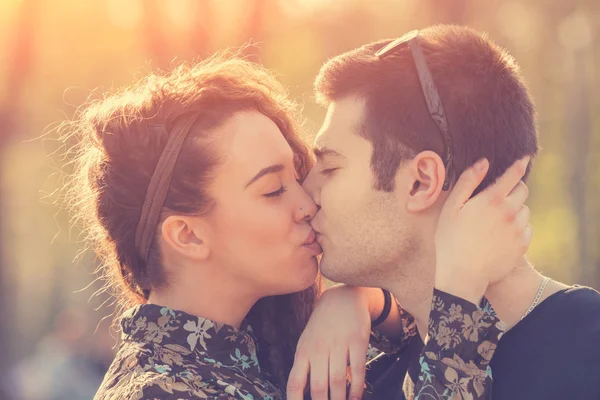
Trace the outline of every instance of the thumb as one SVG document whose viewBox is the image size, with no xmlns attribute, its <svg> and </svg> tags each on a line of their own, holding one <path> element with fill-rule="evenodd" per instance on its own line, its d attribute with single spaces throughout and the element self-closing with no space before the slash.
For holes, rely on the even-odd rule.
<svg viewBox="0 0 600 400">
<path fill-rule="evenodd" d="M 450 207 L 453 209 L 457 209 L 463 206 L 467 202 L 481 182 L 484 180 L 489 168 L 489 162 L 486 158 L 482 158 L 462 173 L 457 182 L 450 193 L 445 205 Z"/>
</svg>

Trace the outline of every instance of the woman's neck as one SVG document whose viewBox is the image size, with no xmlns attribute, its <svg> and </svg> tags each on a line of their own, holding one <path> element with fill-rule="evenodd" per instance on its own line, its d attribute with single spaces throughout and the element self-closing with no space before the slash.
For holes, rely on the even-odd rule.
<svg viewBox="0 0 600 400">
<path fill-rule="evenodd" d="M 258 298 L 241 285 L 236 284 L 229 279 L 213 269 L 206 268 L 204 274 L 191 276 L 180 276 L 175 281 L 170 283 L 164 288 L 152 290 L 147 303 L 155 304 L 182 311 L 197 316 L 209 319 L 217 323 L 230 325 L 238 329 L 246 316 Z"/>
<path fill-rule="evenodd" d="M 534 301 L 544 279 L 544 276 L 534 269 L 534 267 L 524 258 L 521 264 L 516 267 L 508 276 L 488 287 L 485 295 L 501 320 L 505 323 L 509 330 L 520 321 Z M 548 297 L 567 286 L 558 282 L 550 281 L 541 294 L 538 304 L 542 302 Z"/>
</svg>

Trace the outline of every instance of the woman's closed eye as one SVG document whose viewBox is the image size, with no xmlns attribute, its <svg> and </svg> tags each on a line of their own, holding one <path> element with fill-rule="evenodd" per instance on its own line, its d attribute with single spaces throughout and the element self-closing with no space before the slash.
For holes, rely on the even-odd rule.
<svg viewBox="0 0 600 400">
<path fill-rule="evenodd" d="M 273 192 L 265 194 L 264 197 L 276 197 L 281 195 L 286 192 L 287 189 L 283 186 L 281 186 L 280 189 L 277 190 Z"/>
<path fill-rule="evenodd" d="M 338 167 L 335 167 L 331 168 L 326 168 L 320 171 L 321 174 L 324 175 L 329 175 L 333 173 L 334 172 L 339 169 Z"/>
</svg>

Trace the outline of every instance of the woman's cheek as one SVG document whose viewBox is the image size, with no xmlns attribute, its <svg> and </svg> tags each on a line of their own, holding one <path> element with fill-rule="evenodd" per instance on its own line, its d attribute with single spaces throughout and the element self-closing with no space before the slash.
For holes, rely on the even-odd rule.
<svg viewBox="0 0 600 400">
<path fill-rule="evenodd" d="M 290 211 L 279 205 L 267 205 L 266 207 L 262 207 L 251 214 L 247 220 L 246 227 L 248 234 L 262 241 L 266 241 L 270 243 L 275 242 L 280 242 L 288 236 L 293 224 L 293 217 Z"/>
</svg>

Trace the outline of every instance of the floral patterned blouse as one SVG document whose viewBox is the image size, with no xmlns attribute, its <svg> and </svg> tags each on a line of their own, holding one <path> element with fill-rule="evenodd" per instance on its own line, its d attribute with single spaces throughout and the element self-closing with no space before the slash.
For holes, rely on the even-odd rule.
<svg viewBox="0 0 600 400">
<path fill-rule="evenodd" d="M 256 341 L 250 326 L 243 324 L 239 330 L 227 325 L 220 325 L 210 320 L 156 305 L 147 304 L 137 306 L 127 311 L 122 318 L 122 344 L 94 399 L 98 400 L 129 399 L 133 400 L 148 399 L 210 399 L 277 400 L 285 398 L 285 394 L 271 383 L 260 367 L 256 354 Z M 482 308 L 444 292 L 435 291 L 429 325 L 429 338 L 421 355 L 419 378 L 411 389 L 410 398 L 443 399 L 458 398 L 485 399 L 491 388 L 491 376 L 489 362 L 502 332 L 501 325 L 488 303 L 484 301 Z M 375 345 L 397 349 L 417 333 L 413 323 L 405 325 L 405 334 L 400 340 L 393 343 L 381 339 L 373 341 Z"/>
<path fill-rule="evenodd" d="M 400 382 L 405 381 L 399 399 L 438 399 L 442 400 L 457 399 L 473 400 L 491 398 L 492 372 L 489 365 L 497 345 L 505 329 L 504 325 L 497 317 L 489 302 L 484 298 L 479 308 L 472 303 L 444 292 L 434 290 L 427 336 L 417 364 L 409 369 L 419 371 L 415 374 L 418 379 L 412 379 L 408 372 L 404 377 L 399 377 Z M 399 341 L 390 341 L 377 332 L 371 334 L 371 344 L 375 349 L 401 357 L 405 348 L 410 353 L 409 346 L 418 333 L 413 318 L 398 303 L 404 334 Z M 381 354 L 378 354 L 367 363 L 367 368 Z M 367 392 L 366 400 L 376 399 Z"/>
</svg>

